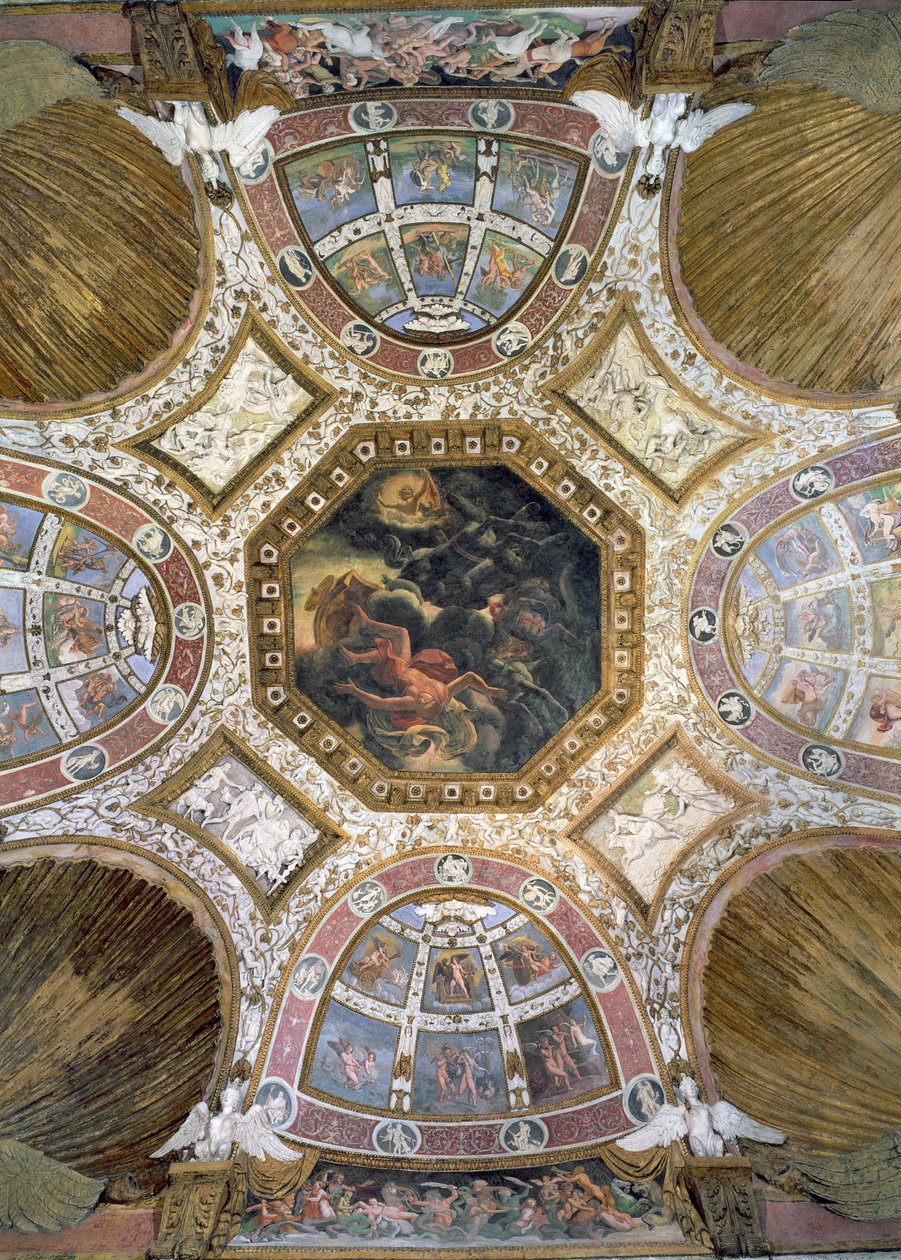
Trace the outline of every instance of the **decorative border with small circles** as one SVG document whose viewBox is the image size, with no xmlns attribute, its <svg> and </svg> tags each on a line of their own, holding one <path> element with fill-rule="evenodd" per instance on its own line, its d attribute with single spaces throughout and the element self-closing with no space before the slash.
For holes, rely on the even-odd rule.
<svg viewBox="0 0 901 1260">
<path fill-rule="evenodd" d="M 642 529 L 561 458 L 555 449 L 515 420 L 495 424 L 354 426 L 249 539 L 246 556 L 250 601 L 249 627 L 254 701 L 262 713 L 372 810 L 487 811 L 534 810 L 582 764 L 637 710 L 642 697 L 644 544 Z M 490 466 L 499 464 L 511 469 L 596 544 L 601 557 L 601 689 L 517 774 L 419 774 L 389 770 L 296 688 L 293 645 L 290 639 L 290 557 L 372 473 L 394 468 Z"/>
<path fill-rule="evenodd" d="M 386 130 L 364 135 L 352 120 L 356 107 L 345 102 L 281 116 L 268 134 L 270 164 L 264 175 L 243 181 L 236 173 L 234 184 L 256 242 L 287 295 L 335 347 L 365 363 L 367 369 L 395 380 L 414 378 L 421 383 L 449 379 L 476 379 L 504 367 L 543 340 L 583 293 L 616 222 L 633 165 L 607 174 L 584 158 L 596 129 L 596 120 L 582 109 L 535 94 L 535 99 L 513 97 L 506 103 L 514 115 L 511 121 L 491 131 L 472 117 L 482 97 L 416 95 L 391 99 L 395 118 Z M 481 335 L 435 348 L 442 361 L 436 371 L 424 370 L 425 347 L 434 346 L 433 338 L 416 345 L 413 337 L 394 338 L 389 327 L 359 317 L 309 254 L 276 173 L 286 158 L 299 155 L 320 142 L 359 141 L 400 134 L 471 130 L 481 138 L 503 135 L 505 140 L 562 145 L 584 171 L 579 198 L 568 216 L 568 225 L 554 245 L 539 280 L 527 294 L 515 321 L 489 325 Z M 558 279 L 554 261 L 566 247 L 583 252 L 585 261 L 575 281 Z M 515 325 L 526 330 L 530 339 L 507 355 L 496 344 L 496 334 Z M 306 257 L 305 276 L 291 280 L 279 264 L 290 251 L 298 251 Z M 370 346 L 361 358 L 345 339 L 345 332 L 355 325 L 368 329 Z"/>
<path fill-rule="evenodd" d="M 778 522 L 787 523 L 819 502 L 866 490 L 873 480 L 897 473 L 901 465 L 901 433 L 897 431 L 881 440 L 844 449 L 827 458 L 800 465 L 774 479 L 741 504 L 720 515 L 704 534 L 697 561 L 689 575 L 684 604 L 683 639 L 685 654 L 693 669 L 695 690 L 709 706 L 716 718 L 736 739 L 769 762 L 813 781 L 841 784 L 883 799 L 898 799 L 900 794 L 898 761 L 862 746 L 824 738 L 768 716 L 754 701 L 744 680 L 734 669 L 721 631 L 732 584 L 729 578 L 759 538 Z M 707 613 L 708 628 L 703 642 L 688 629 L 696 615 Z M 715 538 L 725 525 L 731 535 L 729 548 L 715 547 Z M 823 489 L 807 489 L 804 474 L 819 473 Z"/>
<path fill-rule="evenodd" d="M 83 790 L 119 772 L 152 749 L 167 741 L 184 722 L 200 693 L 209 673 L 213 638 L 212 609 L 194 557 L 160 517 L 121 492 L 80 471 L 77 476 L 86 489 L 80 505 L 70 515 L 74 522 L 104 535 L 128 556 L 140 555 L 144 569 L 152 569 L 165 603 L 166 636 L 161 655 L 164 662 L 154 688 L 138 707 L 100 732 L 87 732 L 81 744 L 48 750 L 48 756 L 5 768 L 0 762 L 0 815 L 16 811 L 37 802 L 64 797 Z M 45 512 L 61 511 L 53 498 L 51 471 L 57 469 L 75 477 L 66 466 L 49 461 L 39 463 L 7 456 L 0 458 L 0 498 L 7 492 L 17 501 Z M 188 637 L 177 633 L 175 612 L 188 603 L 202 610 L 203 630 Z M 78 751 L 95 751 L 99 771 L 84 778 L 66 773 L 65 764 Z M 153 560 L 141 551 L 141 536 L 147 530 L 162 531 L 165 544 L 160 560 Z M 163 692 L 179 699 L 173 720 L 163 717 L 154 701 Z"/>
</svg>

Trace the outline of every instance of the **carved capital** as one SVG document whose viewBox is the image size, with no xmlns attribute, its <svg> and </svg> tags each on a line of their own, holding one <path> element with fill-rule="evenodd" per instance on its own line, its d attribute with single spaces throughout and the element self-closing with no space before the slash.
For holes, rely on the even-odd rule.
<svg viewBox="0 0 901 1260">
<path fill-rule="evenodd" d="M 209 96 L 202 65 L 196 51 L 189 24 L 178 3 L 161 0 L 136 0 L 125 5 L 125 11 L 133 26 L 143 73 L 145 93 L 151 98 L 170 100 L 205 100 Z"/>
<path fill-rule="evenodd" d="M 689 93 L 707 89 L 713 82 L 713 55 L 717 17 L 725 0 L 673 0 L 663 16 L 646 59 L 643 72 L 643 90 L 647 95 L 678 92 Z"/>
<path fill-rule="evenodd" d="M 717 1158 L 687 1157 L 681 1174 L 689 1193 L 709 1232 L 717 1255 L 742 1255 L 755 1256 L 768 1254 L 771 1250 L 763 1229 L 757 1200 L 752 1187 L 752 1173 L 750 1161 L 742 1157 L 727 1157 Z"/>
<path fill-rule="evenodd" d="M 220 1215 L 227 1201 L 234 1164 L 229 1161 L 197 1161 L 171 1164 L 158 1234 L 147 1255 L 160 1260 L 176 1257 L 180 1260 L 203 1260 L 209 1254 L 210 1244 Z"/>
</svg>

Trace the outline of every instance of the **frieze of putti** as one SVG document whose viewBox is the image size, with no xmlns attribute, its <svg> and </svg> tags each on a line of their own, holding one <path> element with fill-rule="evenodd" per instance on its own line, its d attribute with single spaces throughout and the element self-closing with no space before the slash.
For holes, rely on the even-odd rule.
<svg viewBox="0 0 901 1260">
<path fill-rule="evenodd" d="M 449 387 L 378 381 L 315 334 L 279 292 L 236 209 L 214 210 L 218 279 L 206 324 L 188 357 L 161 384 L 129 404 L 63 423 L 0 418 L 0 443 L 100 474 L 158 510 L 195 554 L 205 576 L 214 613 L 215 651 L 210 675 L 197 706 L 169 743 L 126 773 L 63 801 L 5 818 L 6 841 L 59 834 L 118 837 L 168 858 L 207 892 L 230 928 L 240 961 L 242 1005 L 236 1054 L 253 1060 L 280 976 L 294 944 L 325 899 L 374 864 L 417 847 L 492 847 L 541 866 L 549 876 L 572 888 L 605 924 L 635 975 L 666 1058 L 686 1053 L 679 1012 L 679 966 L 688 924 L 704 893 L 729 863 L 767 841 L 804 827 L 898 827 L 901 808 L 790 776 L 740 748 L 695 699 L 682 651 L 681 592 L 698 540 L 726 503 L 748 495 L 775 472 L 898 423 L 889 407 L 823 411 L 763 397 L 728 379 L 694 350 L 666 298 L 659 249 L 660 198 L 641 198 L 633 185 L 603 262 L 581 305 L 541 349 L 485 381 Z M 647 535 L 644 704 L 638 715 L 533 815 L 476 815 L 443 817 L 373 814 L 255 711 L 251 702 L 243 541 L 297 481 L 309 472 L 351 424 L 423 420 L 451 422 L 506 417 L 529 423 L 577 469 L 640 523 Z M 582 351 L 623 290 L 628 290 L 647 335 L 659 356 L 707 406 L 771 437 L 716 473 L 680 507 L 664 501 L 579 427 L 554 410 L 538 389 Z M 250 302 L 284 344 L 339 392 L 336 400 L 213 525 L 203 521 L 185 491 L 117 445 L 158 423 L 199 393 L 227 351 Z M 268 923 L 230 865 L 186 833 L 131 807 L 186 762 L 220 725 L 237 734 L 326 814 L 347 837 L 301 880 L 280 916 Z M 644 930 L 624 899 L 563 833 L 571 820 L 636 764 L 675 722 L 710 764 L 765 800 L 761 808 L 695 847 L 672 880 L 652 931 Z"/>
</svg>

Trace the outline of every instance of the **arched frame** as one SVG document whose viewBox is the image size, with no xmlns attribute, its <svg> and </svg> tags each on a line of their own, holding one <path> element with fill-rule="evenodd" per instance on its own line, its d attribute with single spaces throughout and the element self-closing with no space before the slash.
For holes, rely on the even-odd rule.
<svg viewBox="0 0 901 1260">
<path fill-rule="evenodd" d="M 689 1062 L 712 1100 L 718 1095 L 710 1064 L 709 1053 L 702 1020 L 703 975 L 714 930 L 731 898 L 760 875 L 792 857 L 825 851 L 831 848 L 891 848 L 901 850 L 901 833 L 876 829 L 817 828 L 794 833 L 766 843 L 740 858 L 723 872 L 707 892 L 693 914 L 685 942 L 680 985 L 680 1002 Z"/>
<path fill-rule="evenodd" d="M 464 898 L 468 893 L 527 908 L 516 900 L 520 887 L 532 875 L 549 882 L 544 869 L 521 858 L 500 857 L 488 850 L 464 848 L 460 851 L 471 865 L 471 877 L 465 884 L 443 885 L 435 874 L 435 863 L 447 850 L 429 849 L 374 865 L 350 880 L 320 910 L 291 951 L 277 986 L 248 1093 L 251 1101 L 262 1083 L 273 1078 L 289 1085 L 299 1105 L 283 1137 L 324 1151 L 335 1161 L 392 1166 L 399 1161 L 375 1153 L 370 1139 L 381 1119 L 375 1114 L 362 1116 L 346 1107 L 326 1107 L 294 1088 L 314 1036 L 318 999 L 300 1000 L 289 991 L 295 966 L 308 952 L 324 959 L 333 974 L 342 966 L 362 927 L 394 908 L 438 890 Z M 612 991 L 595 996 L 591 1009 L 599 1027 L 606 1027 L 615 1052 L 615 1067 L 623 1087 L 640 1075 L 656 1076 L 668 1096 L 671 1091 L 659 1048 L 627 964 L 596 918 L 581 903 L 573 892 L 554 880 L 560 900 L 540 921 L 563 947 L 565 959 L 578 974 L 578 960 L 594 947 L 607 951 L 616 961 L 623 979 Z M 512 1157 L 499 1142 L 499 1131 L 511 1116 L 483 1117 L 469 1129 L 478 1132 L 479 1148 L 470 1154 L 460 1153 L 461 1137 L 452 1138 L 456 1150 L 440 1152 L 442 1130 L 461 1135 L 465 1126 L 458 1121 L 429 1125 L 419 1120 L 421 1130 L 437 1135 L 433 1144 L 427 1135 L 417 1154 L 408 1157 L 409 1166 L 435 1165 L 445 1169 L 487 1168 L 540 1163 L 553 1159 L 587 1158 L 601 1151 L 602 1146 L 636 1126 L 623 1110 L 623 1091 L 620 1087 L 602 1098 L 544 1116 L 551 1131 L 549 1143 L 539 1154 Z M 349 908 L 348 898 L 360 884 L 374 881 L 381 883 L 387 898 L 366 920 Z M 324 1142 L 321 1127 L 332 1116 L 340 1119 L 341 1136 Z M 565 1139 L 563 1125 L 572 1124 L 571 1137 Z M 554 1119 L 561 1128 L 555 1142 Z M 291 1026 L 283 1039 L 282 1024 Z M 408 1113 L 396 1111 L 399 1120 Z"/>
</svg>

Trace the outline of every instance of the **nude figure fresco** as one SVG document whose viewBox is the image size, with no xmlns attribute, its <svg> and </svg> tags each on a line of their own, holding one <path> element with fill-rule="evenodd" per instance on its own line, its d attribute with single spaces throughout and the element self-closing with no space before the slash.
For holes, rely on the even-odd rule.
<svg viewBox="0 0 901 1260">
<path fill-rule="evenodd" d="M 349 1100 L 363 1107 L 387 1108 L 392 1068 L 398 1032 L 396 1028 L 331 1001 L 328 1006 L 308 1074 L 309 1085 L 320 1092 L 342 1100 Z"/>
<path fill-rule="evenodd" d="M 518 1026 L 533 1101 L 547 1105 L 562 1098 L 573 1098 L 590 1092 L 609 1083 L 610 1078 L 599 1036 L 584 1000 L 577 998 Z"/>
<path fill-rule="evenodd" d="M 559 1257 L 563 1245 L 628 1239 L 631 1247 L 653 1236 L 654 1242 L 682 1240 L 672 1208 L 665 1204 L 662 1182 L 651 1178 L 628 1180 L 617 1177 L 598 1159 L 544 1166 L 441 1175 L 437 1172 L 318 1164 L 298 1192 L 277 1201 L 251 1197 L 233 1246 L 287 1247 L 301 1251 L 326 1246 L 358 1256 L 362 1245 L 369 1254 L 423 1253 L 430 1247 L 467 1250 L 475 1246 L 509 1245 L 515 1252 L 526 1246 Z"/>
<path fill-rule="evenodd" d="M 461 1115 L 507 1111 L 508 1101 L 497 1031 L 486 1030 L 470 1034 L 447 1033 L 435 1034 L 422 1032 L 418 1040 L 414 1074 L 413 1107 L 415 1112 L 448 1115 Z"/>
<path fill-rule="evenodd" d="M 209 18 L 210 25 L 222 48 L 231 83 L 235 86 L 243 73 L 269 71 L 297 98 L 375 88 L 475 84 L 502 84 L 559 90 L 584 60 L 605 51 L 627 62 L 632 53 L 632 37 L 624 25 L 640 11 L 641 5 L 619 7 L 600 5 L 589 8 L 510 12 L 487 9 L 387 12 L 328 12 L 279 16 L 243 15 Z"/>
<path fill-rule="evenodd" d="M 550 943 L 533 925 L 527 923 L 513 934 L 494 943 L 494 948 L 505 987 L 512 1003 L 516 1003 L 528 1000 L 562 983 L 569 975 L 568 969 Z"/>
<path fill-rule="evenodd" d="M 488 772 L 516 771 L 596 693 L 600 685 L 600 555 L 572 524 L 505 467 L 425 469 L 415 466 L 373 475 L 291 559 L 296 679 L 300 690 L 391 769 Z"/>
</svg>

